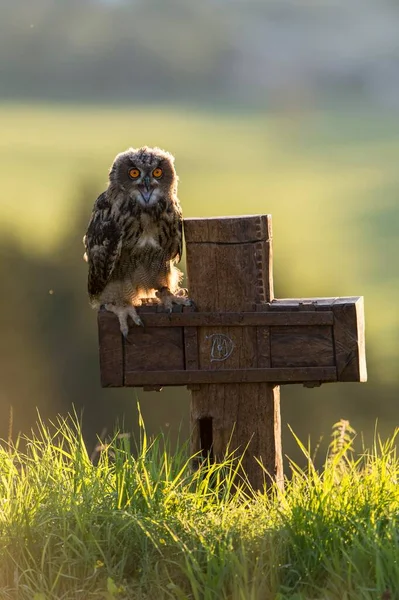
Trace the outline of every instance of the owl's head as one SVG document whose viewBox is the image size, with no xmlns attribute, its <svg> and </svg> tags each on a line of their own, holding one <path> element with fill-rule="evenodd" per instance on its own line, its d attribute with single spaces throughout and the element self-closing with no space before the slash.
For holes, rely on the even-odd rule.
<svg viewBox="0 0 399 600">
<path fill-rule="evenodd" d="M 139 203 L 146 209 L 157 204 L 160 199 L 172 199 L 176 193 L 178 179 L 174 166 L 174 157 L 169 153 L 159 148 L 142 147 L 138 149 L 131 148 L 117 155 L 109 172 L 109 180 L 112 185 L 122 190 Z"/>
</svg>

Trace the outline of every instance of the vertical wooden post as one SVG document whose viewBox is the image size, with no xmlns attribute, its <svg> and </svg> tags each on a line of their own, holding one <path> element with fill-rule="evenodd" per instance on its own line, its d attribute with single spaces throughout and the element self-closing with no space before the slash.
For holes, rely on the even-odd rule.
<svg viewBox="0 0 399 600">
<path fill-rule="evenodd" d="M 207 312 L 230 311 L 235 312 L 256 310 L 256 303 L 273 300 L 272 245 L 271 215 L 250 216 L 204 219 L 185 219 L 185 231 L 189 293 L 195 302 L 199 311 Z M 266 485 L 275 479 L 281 486 L 283 482 L 281 440 L 280 397 L 279 386 L 265 383 L 232 383 L 199 385 L 191 389 L 192 398 L 191 405 L 192 452 L 209 451 L 217 459 L 222 459 L 227 448 L 231 451 L 248 447 L 242 465 L 254 489 L 261 489 L 265 481 L 265 474 L 255 459 L 259 459 L 267 472 Z M 199 367 L 210 369 L 226 369 L 260 367 L 271 367 L 270 349 L 268 328 L 202 327 L 198 335 Z M 258 345 L 262 347 L 262 352 L 258 352 Z"/>
</svg>

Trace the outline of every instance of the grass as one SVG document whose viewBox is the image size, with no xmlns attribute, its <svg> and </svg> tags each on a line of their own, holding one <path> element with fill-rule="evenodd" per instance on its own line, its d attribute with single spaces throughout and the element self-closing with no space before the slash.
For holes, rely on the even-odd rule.
<svg viewBox="0 0 399 600">
<path fill-rule="evenodd" d="M 377 438 L 373 447 L 356 456 L 352 448 L 354 432 L 345 421 L 336 425 L 323 472 L 314 469 L 309 450 L 297 441 L 308 460 L 304 471 L 291 462 L 291 478 L 287 480 L 284 494 L 273 488 L 269 494 L 251 492 L 237 474 L 238 464 L 232 453 L 220 464 L 203 463 L 198 470 L 193 470 L 184 445 L 172 454 L 163 436 L 148 441 L 141 419 L 141 439 L 135 448 L 129 435 L 122 434 L 99 446 L 96 464 L 92 462 L 82 439 L 77 418 L 59 418 L 56 423 L 47 425 L 40 421 L 37 433 L 24 440 L 24 449 L 4 443 L 0 450 L 0 597 L 5 600 L 172 599 L 214 600 L 355 599 L 399 598 L 399 491 L 398 486 L 399 462 L 396 456 L 394 438 L 383 442 Z"/>
</svg>

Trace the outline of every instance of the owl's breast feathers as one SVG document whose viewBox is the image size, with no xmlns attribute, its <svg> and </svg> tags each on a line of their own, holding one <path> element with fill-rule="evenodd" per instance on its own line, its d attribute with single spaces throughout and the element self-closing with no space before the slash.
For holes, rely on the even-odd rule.
<svg viewBox="0 0 399 600">
<path fill-rule="evenodd" d="M 106 190 L 97 198 L 84 240 L 89 268 L 88 279 L 88 293 L 92 299 L 97 298 L 102 292 L 111 278 L 124 250 L 128 250 L 131 255 L 137 254 L 138 261 L 143 257 L 146 247 L 153 252 L 157 245 L 165 260 L 180 261 L 182 254 L 182 215 L 180 206 L 177 200 L 168 204 L 161 202 L 151 214 L 142 212 L 138 206 L 125 200 L 117 207 L 111 204 Z"/>
</svg>

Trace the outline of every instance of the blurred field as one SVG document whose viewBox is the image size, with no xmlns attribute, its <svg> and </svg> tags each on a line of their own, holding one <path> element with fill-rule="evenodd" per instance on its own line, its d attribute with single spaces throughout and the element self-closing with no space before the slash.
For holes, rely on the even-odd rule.
<svg viewBox="0 0 399 600">
<path fill-rule="evenodd" d="M 399 211 L 398 205 L 399 177 L 397 166 L 399 147 L 399 121 L 382 114 L 293 113 L 276 116 L 261 113 L 229 112 L 197 112 L 186 108 L 144 107 L 116 107 L 37 105 L 0 105 L 0 159 L 2 167 L 2 198 L 0 212 L 2 230 L 20 241 L 27 252 L 41 254 L 56 253 L 60 242 L 69 232 L 84 189 L 94 189 L 93 197 L 105 188 L 108 169 L 115 154 L 129 146 L 156 145 L 167 148 L 175 154 L 180 181 L 179 193 L 185 216 L 231 215 L 264 212 L 272 213 L 274 221 L 276 296 L 365 295 L 368 341 L 373 347 L 373 381 L 397 381 L 399 311 L 396 305 L 398 290 L 397 270 Z"/>
</svg>

